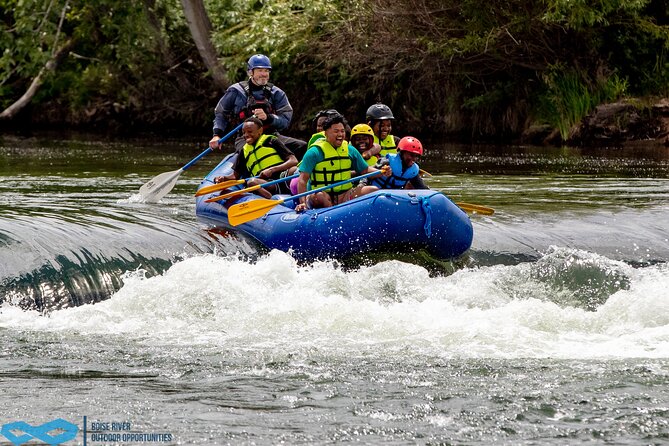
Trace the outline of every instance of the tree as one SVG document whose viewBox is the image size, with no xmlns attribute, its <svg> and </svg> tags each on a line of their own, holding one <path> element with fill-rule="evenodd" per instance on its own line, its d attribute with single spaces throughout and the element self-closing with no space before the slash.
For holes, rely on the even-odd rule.
<svg viewBox="0 0 669 446">
<path fill-rule="evenodd" d="M 221 89 L 225 89 L 228 85 L 228 79 L 225 71 L 218 61 L 216 51 L 211 40 L 212 26 L 202 0 L 181 0 L 183 7 L 185 17 L 192 36 L 198 50 L 205 64 L 209 70 L 217 86 Z"/>
<path fill-rule="evenodd" d="M 0 16 L 0 47 L 6 48 L 0 55 L 0 108 L 9 107 L 3 116 L 14 116 L 32 101 L 41 105 L 30 109 L 23 119 L 34 124 L 87 125 L 90 130 L 98 125 L 102 128 L 117 130 L 130 130 L 134 127 L 159 126 L 174 129 L 203 122 L 201 111 L 211 92 L 211 79 L 203 79 L 204 68 L 198 58 L 192 58 L 195 47 L 189 33 L 180 3 L 173 0 L 95 0 L 0 0 L 5 7 Z"/>
<path fill-rule="evenodd" d="M 16 101 L 0 113 L 0 119 L 11 119 L 30 103 L 33 98 L 42 84 L 46 76 L 55 70 L 58 65 L 69 53 L 70 49 L 74 46 L 74 42 L 70 40 L 54 53 L 53 55 L 35 77 L 24 94 Z"/>
<path fill-rule="evenodd" d="M 52 45 L 51 54 L 47 61 L 30 83 L 26 91 L 22 94 L 20 98 L 13 103 L 0 113 L 0 119 L 11 119 L 30 103 L 33 98 L 44 81 L 44 78 L 56 69 L 59 64 L 68 54 L 70 50 L 74 45 L 74 40 L 69 38 L 59 47 L 59 40 L 68 7 L 68 1 L 66 1 L 59 16 L 59 19 Z M 44 21 L 47 21 L 53 2 L 51 2 L 47 10 L 44 14 Z M 35 47 L 32 52 L 38 52 L 39 48 Z M 40 22 L 40 29 L 41 27 L 44 22 Z"/>
</svg>

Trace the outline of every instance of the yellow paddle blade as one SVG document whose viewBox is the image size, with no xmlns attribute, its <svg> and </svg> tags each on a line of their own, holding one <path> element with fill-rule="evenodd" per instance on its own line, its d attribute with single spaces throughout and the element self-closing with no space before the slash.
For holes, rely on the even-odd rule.
<svg viewBox="0 0 669 446">
<path fill-rule="evenodd" d="M 475 204 L 465 203 L 461 202 L 454 203 L 464 211 L 468 213 L 484 215 L 493 215 L 495 211 L 493 208 Z"/>
<path fill-rule="evenodd" d="M 259 185 L 258 185 L 247 188 L 230 192 L 226 194 L 225 194 L 205 200 L 205 202 L 214 202 L 224 200 L 233 196 L 245 193 L 254 191 L 259 189 L 263 186 Z"/>
<path fill-rule="evenodd" d="M 232 226 L 236 226 L 263 216 L 274 207 L 283 203 L 284 199 L 276 200 L 258 199 L 260 200 L 253 200 L 231 206 L 228 210 L 228 218 L 229 222 Z"/>
<path fill-rule="evenodd" d="M 432 177 L 432 174 L 422 169 L 419 169 L 419 173 L 421 177 Z"/>
<path fill-rule="evenodd" d="M 221 190 L 223 190 L 233 186 L 245 183 L 246 180 L 243 179 L 239 180 L 229 180 L 219 183 L 208 186 L 203 187 L 196 192 L 195 196 L 199 196 L 204 195 Z"/>
</svg>

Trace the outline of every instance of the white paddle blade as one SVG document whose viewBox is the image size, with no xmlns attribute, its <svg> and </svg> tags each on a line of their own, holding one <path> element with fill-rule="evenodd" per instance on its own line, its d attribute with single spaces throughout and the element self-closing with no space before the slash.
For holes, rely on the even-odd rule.
<svg viewBox="0 0 669 446">
<path fill-rule="evenodd" d="M 139 193 L 144 202 L 156 202 L 158 201 L 173 189 L 179 177 L 183 171 L 183 169 L 179 169 L 177 170 L 160 174 L 155 177 L 140 188 Z"/>
</svg>

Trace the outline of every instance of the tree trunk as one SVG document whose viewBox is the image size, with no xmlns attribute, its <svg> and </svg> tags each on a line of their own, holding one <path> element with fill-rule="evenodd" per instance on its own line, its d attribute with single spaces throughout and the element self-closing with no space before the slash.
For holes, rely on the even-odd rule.
<svg viewBox="0 0 669 446">
<path fill-rule="evenodd" d="M 70 50 L 75 42 L 71 40 L 58 50 L 53 55 L 33 80 L 24 94 L 10 106 L 0 113 L 0 119 L 11 119 L 24 108 L 28 105 L 37 92 L 44 80 L 44 78 L 50 71 L 54 71 L 60 62 L 69 54 Z"/>
<path fill-rule="evenodd" d="M 198 50 L 205 64 L 211 73 L 216 85 L 223 90 L 228 87 L 228 82 L 226 73 L 218 61 L 215 49 L 210 38 L 212 29 L 211 23 L 207 15 L 204 4 L 202 0 L 181 0 L 185 16 L 187 22 L 192 36 Z"/>
</svg>

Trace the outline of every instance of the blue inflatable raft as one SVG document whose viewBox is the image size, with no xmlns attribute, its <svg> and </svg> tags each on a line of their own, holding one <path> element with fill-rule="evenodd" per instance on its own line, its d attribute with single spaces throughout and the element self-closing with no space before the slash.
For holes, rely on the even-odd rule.
<svg viewBox="0 0 669 446">
<path fill-rule="evenodd" d="M 310 261 L 321 259 L 344 258 L 355 254 L 376 252 L 405 253 L 424 249 L 435 258 L 448 260 L 459 257 L 470 248 L 473 237 L 472 224 L 467 214 L 440 192 L 429 190 L 383 190 L 328 208 L 308 210 L 301 213 L 294 212 L 295 201 L 289 200 L 272 208 L 263 216 L 234 227 L 235 230 L 253 238 L 269 249 L 276 249 L 291 253 L 297 260 Z M 201 221 L 214 227 L 232 229 L 227 214 L 229 206 L 261 198 L 251 193 L 240 194 L 223 201 L 206 203 L 206 199 L 217 196 L 219 192 L 196 197 L 196 214 Z M 206 176 L 199 187 L 211 186 L 216 176 L 230 175 L 236 154 L 231 154 Z M 241 188 L 237 186 L 222 193 Z M 274 196 L 279 199 L 291 196 Z"/>
</svg>

